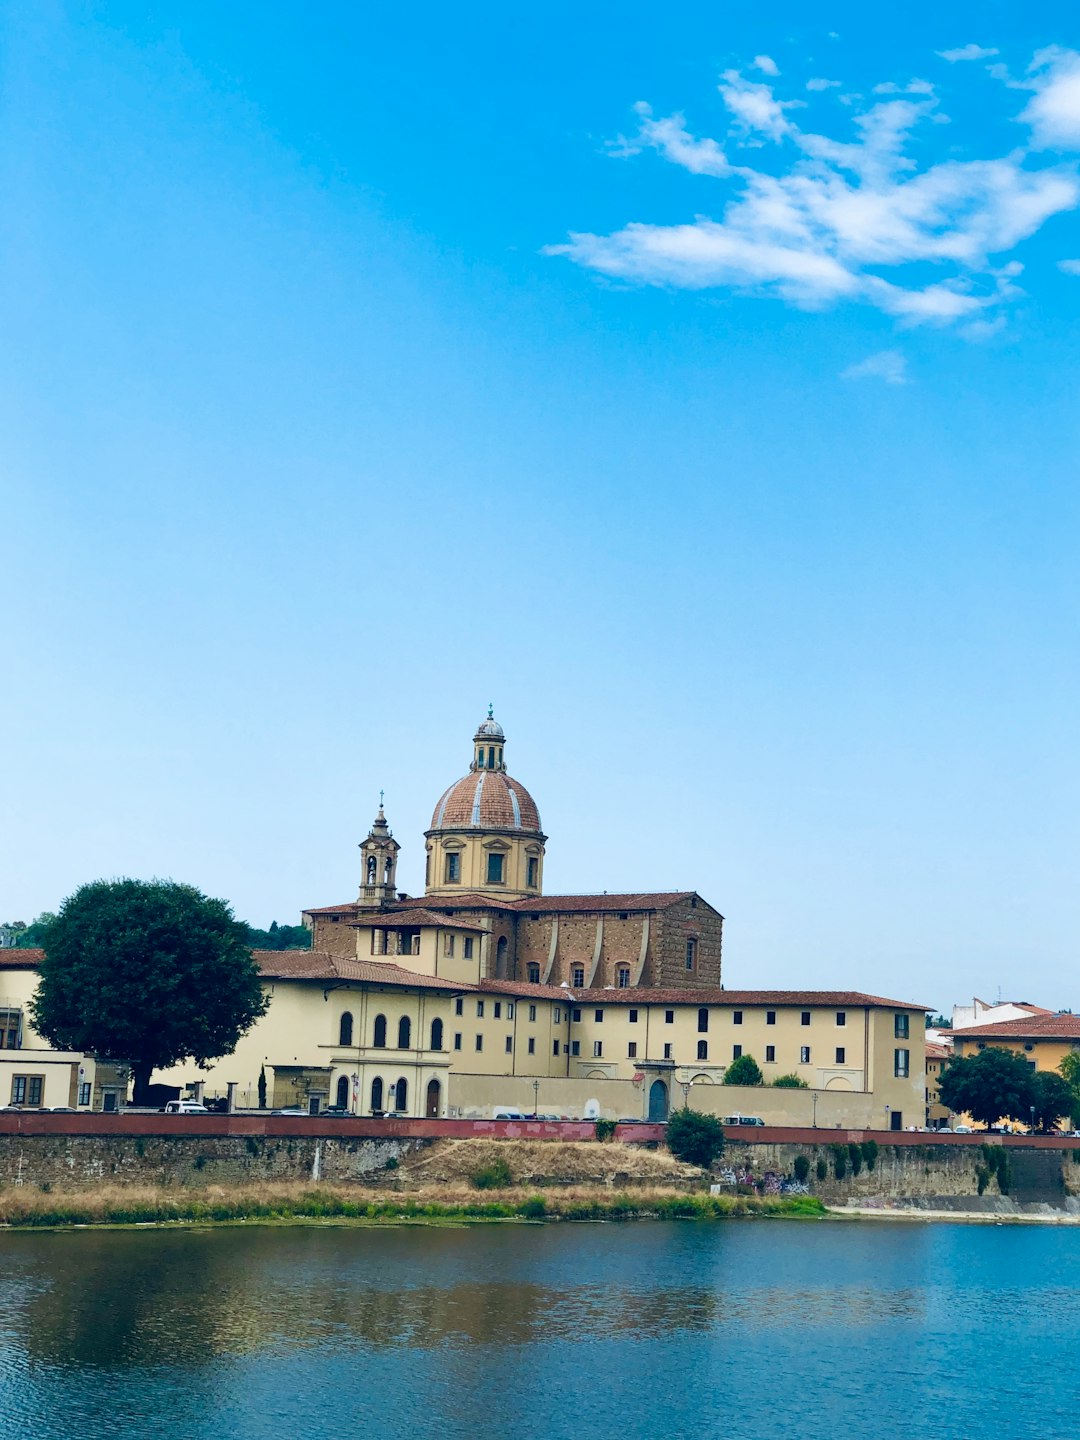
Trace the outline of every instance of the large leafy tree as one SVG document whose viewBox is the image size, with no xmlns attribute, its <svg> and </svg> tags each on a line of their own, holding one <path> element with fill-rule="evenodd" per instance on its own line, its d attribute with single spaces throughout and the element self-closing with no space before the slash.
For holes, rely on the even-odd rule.
<svg viewBox="0 0 1080 1440">
<path fill-rule="evenodd" d="M 1061 1117 L 1071 1115 L 1076 1097 L 1062 1076 L 1053 1071 L 1040 1071 L 1031 1076 L 1032 1102 L 1034 1106 L 1036 1123 L 1044 1131 L 1055 1129 Z"/>
<path fill-rule="evenodd" d="M 268 1006 L 246 939 L 246 927 L 234 918 L 228 904 L 177 882 L 124 880 L 90 882 L 68 898 L 42 938 L 45 951 L 38 991 L 32 1006 L 34 1025 L 53 1045 L 130 1063 L 133 1071 L 135 1104 L 144 1103 L 152 1071 L 191 1058 L 201 1065 L 230 1052 Z"/>
<path fill-rule="evenodd" d="M 689 1109 L 674 1109 L 667 1123 L 666 1138 L 668 1148 L 675 1157 L 687 1163 L 706 1168 L 723 1153 L 725 1139 L 722 1125 L 716 1117 Z"/>
<path fill-rule="evenodd" d="M 941 1103 L 955 1113 L 968 1113 L 977 1121 L 989 1126 L 1006 1117 L 1021 1120 L 1028 1120 L 1033 1099 L 1032 1081 L 1033 1073 L 1027 1061 L 1020 1055 L 1011 1051 L 990 1047 L 972 1057 L 952 1060 L 943 1072 L 939 1088 Z"/>
<path fill-rule="evenodd" d="M 1080 1052 L 1073 1051 L 1063 1057 L 1058 1068 L 1069 1088 L 1072 1097 L 1070 1107 L 1070 1117 L 1074 1127 L 1080 1124 Z"/>
</svg>

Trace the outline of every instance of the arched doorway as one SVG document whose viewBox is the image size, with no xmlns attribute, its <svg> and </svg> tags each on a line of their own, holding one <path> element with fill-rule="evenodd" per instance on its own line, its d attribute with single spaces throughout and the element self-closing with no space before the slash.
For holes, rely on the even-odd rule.
<svg viewBox="0 0 1080 1440">
<path fill-rule="evenodd" d="M 382 1112 L 384 1108 L 384 1083 L 382 1077 L 376 1077 L 372 1080 L 371 1087 L 371 1109 L 373 1114 L 377 1114 Z"/>
<path fill-rule="evenodd" d="M 507 963 L 508 941 L 505 936 L 500 936 L 497 942 L 496 953 L 496 978 L 507 978 Z"/>
<path fill-rule="evenodd" d="M 427 1084 L 425 1118 L 439 1118 L 441 1093 L 441 1086 L 439 1081 L 433 1078 Z"/>
<path fill-rule="evenodd" d="M 667 1084 L 662 1080 L 658 1079 L 652 1082 L 649 1093 L 648 1120 L 656 1122 L 664 1122 L 668 1119 L 669 1105 Z"/>
<path fill-rule="evenodd" d="M 392 1089 L 395 1112 L 406 1113 L 408 1106 L 408 1082 L 403 1076 Z"/>
<path fill-rule="evenodd" d="M 350 1095 L 350 1084 L 348 1075 L 341 1075 L 338 1080 L 336 1090 L 336 1104 L 338 1108 L 345 1109 L 349 1109 Z"/>
</svg>

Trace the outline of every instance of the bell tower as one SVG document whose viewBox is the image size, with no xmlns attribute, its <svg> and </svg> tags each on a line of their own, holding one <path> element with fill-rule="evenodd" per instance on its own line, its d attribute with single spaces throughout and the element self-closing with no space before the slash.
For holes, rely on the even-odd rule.
<svg viewBox="0 0 1080 1440">
<path fill-rule="evenodd" d="M 382 792 L 380 792 L 380 806 L 368 836 L 360 845 L 362 860 L 362 878 L 357 903 L 362 906 L 376 908 L 396 900 L 396 864 L 400 845 L 393 837 L 384 813 Z"/>
</svg>

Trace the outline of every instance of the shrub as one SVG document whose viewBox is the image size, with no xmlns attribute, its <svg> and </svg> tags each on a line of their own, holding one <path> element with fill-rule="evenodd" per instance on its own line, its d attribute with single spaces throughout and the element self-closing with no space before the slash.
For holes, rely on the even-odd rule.
<svg viewBox="0 0 1080 1440">
<path fill-rule="evenodd" d="M 536 1195 L 530 1197 L 521 1204 L 518 1211 L 523 1217 L 536 1219 L 545 1217 L 547 1210 L 546 1200 L 541 1196 Z"/>
<path fill-rule="evenodd" d="M 798 1182 L 805 1184 L 808 1180 L 810 1168 L 810 1162 L 807 1156 L 799 1154 L 795 1157 L 793 1168 L 795 1177 Z"/>
<path fill-rule="evenodd" d="M 819 1157 L 816 1162 L 815 1171 L 818 1181 L 823 1181 L 827 1178 L 828 1170 L 827 1162 L 824 1157 Z"/>
<path fill-rule="evenodd" d="M 840 1144 L 835 1144 L 830 1147 L 833 1155 L 834 1174 L 838 1181 L 844 1179 L 846 1173 L 848 1156 L 846 1147 Z"/>
<path fill-rule="evenodd" d="M 390 1171 L 397 1170 L 399 1167 L 399 1160 L 393 1156 L 388 1159 L 384 1168 Z"/>
<path fill-rule="evenodd" d="M 991 1177 L 989 1169 L 983 1165 L 978 1165 L 975 1172 L 977 1184 L 977 1195 L 982 1196 Z"/>
<path fill-rule="evenodd" d="M 509 1188 L 513 1182 L 508 1163 L 504 1157 L 498 1156 L 489 1165 L 478 1168 L 470 1177 L 473 1187 L 482 1190 Z"/>
<path fill-rule="evenodd" d="M 862 1154 L 860 1145 L 851 1141 L 848 1146 L 848 1156 L 853 1177 L 858 1176 L 862 1167 Z"/>
<path fill-rule="evenodd" d="M 863 1142 L 860 1147 L 863 1160 L 868 1170 L 872 1172 L 875 1169 L 878 1152 L 878 1145 L 875 1139 L 870 1139 Z"/>
<path fill-rule="evenodd" d="M 724 1135 L 720 1121 L 715 1117 L 685 1108 L 672 1112 L 666 1126 L 666 1139 L 669 1150 L 677 1158 L 687 1163 L 707 1168 L 724 1152 Z"/>
<path fill-rule="evenodd" d="M 595 1139 L 600 1142 L 606 1142 L 614 1138 L 616 1131 L 617 1121 L 609 1119 L 598 1119 L 595 1123 Z"/>
<path fill-rule="evenodd" d="M 794 1073 L 789 1073 L 778 1077 L 772 1082 L 773 1088 L 809 1088 L 807 1082 Z"/>
<path fill-rule="evenodd" d="M 763 1084 L 763 1076 L 758 1064 L 752 1055 L 744 1054 L 734 1060 L 726 1070 L 723 1081 L 724 1085 L 743 1086 L 759 1086 Z"/>
</svg>

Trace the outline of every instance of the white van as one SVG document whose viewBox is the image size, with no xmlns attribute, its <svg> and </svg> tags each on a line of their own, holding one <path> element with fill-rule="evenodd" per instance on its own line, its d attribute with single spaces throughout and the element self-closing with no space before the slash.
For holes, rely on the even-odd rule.
<svg viewBox="0 0 1080 1440">
<path fill-rule="evenodd" d="M 492 1118 L 496 1120 L 502 1120 L 523 1121 L 527 1118 L 524 1113 L 515 1108 L 502 1106 L 497 1106 L 493 1108 Z"/>
<path fill-rule="evenodd" d="M 724 1127 L 733 1126 L 764 1127 L 765 1123 L 761 1117 L 744 1115 L 732 1115 L 723 1118 L 721 1122 Z"/>
<path fill-rule="evenodd" d="M 192 1100 L 177 1100 L 166 1103 L 163 1114 L 195 1114 L 204 1115 L 209 1113 L 208 1108 L 199 1102 Z"/>
</svg>

